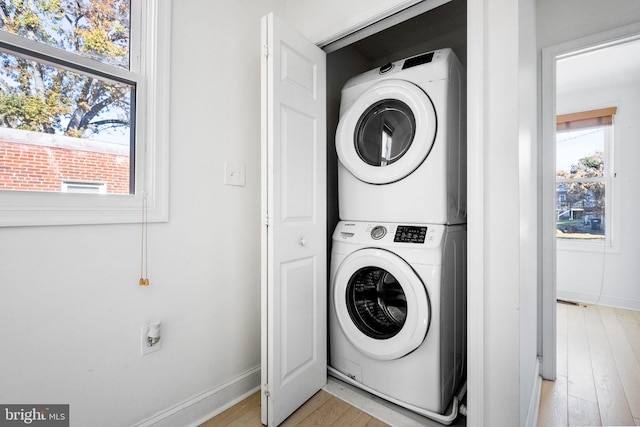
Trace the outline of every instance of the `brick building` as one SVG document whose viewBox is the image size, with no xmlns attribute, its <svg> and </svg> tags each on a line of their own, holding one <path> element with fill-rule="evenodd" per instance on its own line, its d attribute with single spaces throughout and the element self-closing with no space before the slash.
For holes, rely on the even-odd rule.
<svg viewBox="0 0 640 427">
<path fill-rule="evenodd" d="M 12 129 L 0 128 L 0 190 L 71 192 L 91 192 L 115 194 L 129 194 L 130 160 L 129 146 L 120 144 Z"/>
</svg>

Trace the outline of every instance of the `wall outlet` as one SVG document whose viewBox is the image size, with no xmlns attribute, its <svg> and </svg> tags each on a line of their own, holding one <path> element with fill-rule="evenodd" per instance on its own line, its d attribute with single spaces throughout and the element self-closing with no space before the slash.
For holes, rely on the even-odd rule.
<svg viewBox="0 0 640 427">
<path fill-rule="evenodd" d="M 161 350 L 162 346 L 162 338 L 156 343 L 152 346 L 148 346 L 148 337 L 149 327 L 144 325 L 141 329 L 141 355 L 144 356 Z"/>
</svg>

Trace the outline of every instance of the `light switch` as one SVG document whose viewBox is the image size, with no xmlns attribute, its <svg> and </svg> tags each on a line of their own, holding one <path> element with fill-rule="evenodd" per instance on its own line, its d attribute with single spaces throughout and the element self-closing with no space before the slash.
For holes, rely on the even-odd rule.
<svg viewBox="0 0 640 427">
<path fill-rule="evenodd" d="M 239 186 L 245 186 L 245 168 L 244 164 L 234 164 L 229 162 L 225 162 L 225 175 L 224 182 L 226 185 Z"/>
</svg>

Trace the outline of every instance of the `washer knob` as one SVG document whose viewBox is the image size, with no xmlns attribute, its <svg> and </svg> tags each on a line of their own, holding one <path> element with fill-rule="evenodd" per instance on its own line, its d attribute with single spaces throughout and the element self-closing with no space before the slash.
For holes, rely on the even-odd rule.
<svg viewBox="0 0 640 427">
<path fill-rule="evenodd" d="M 371 233 L 371 237 L 376 240 L 378 240 L 385 236 L 387 231 L 386 227 L 382 226 L 376 226 L 372 229 Z"/>
</svg>

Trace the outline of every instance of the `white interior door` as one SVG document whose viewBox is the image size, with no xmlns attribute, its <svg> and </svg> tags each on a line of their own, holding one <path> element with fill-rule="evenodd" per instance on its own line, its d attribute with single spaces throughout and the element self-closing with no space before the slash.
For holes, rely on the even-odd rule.
<svg viewBox="0 0 640 427">
<path fill-rule="evenodd" d="M 326 312 L 326 134 L 325 53 L 270 13 L 263 18 L 262 103 L 262 207 L 265 222 L 262 237 L 262 424 L 277 426 L 326 383 L 326 358 L 327 353 Z"/>
</svg>

